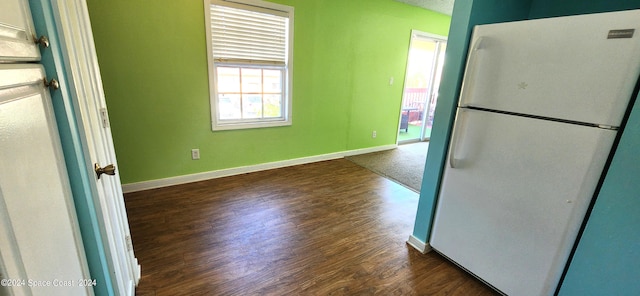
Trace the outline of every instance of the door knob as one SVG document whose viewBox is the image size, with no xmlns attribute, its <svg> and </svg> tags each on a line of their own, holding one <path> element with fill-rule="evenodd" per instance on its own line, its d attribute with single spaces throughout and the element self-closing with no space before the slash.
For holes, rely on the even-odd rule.
<svg viewBox="0 0 640 296">
<path fill-rule="evenodd" d="M 98 179 L 100 179 L 100 176 L 103 174 L 111 175 L 115 175 L 116 168 L 115 167 L 113 164 L 110 164 L 104 167 L 101 167 L 96 163 L 94 166 L 95 171 Z"/>
</svg>

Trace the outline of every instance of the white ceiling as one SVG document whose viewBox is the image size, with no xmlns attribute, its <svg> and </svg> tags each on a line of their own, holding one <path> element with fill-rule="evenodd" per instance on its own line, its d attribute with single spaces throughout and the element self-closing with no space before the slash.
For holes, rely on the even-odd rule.
<svg viewBox="0 0 640 296">
<path fill-rule="evenodd" d="M 451 16 L 453 8 L 454 0 L 396 0 L 396 1 L 404 3 L 415 6 L 421 7 L 427 9 L 445 14 Z"/>
</svg>

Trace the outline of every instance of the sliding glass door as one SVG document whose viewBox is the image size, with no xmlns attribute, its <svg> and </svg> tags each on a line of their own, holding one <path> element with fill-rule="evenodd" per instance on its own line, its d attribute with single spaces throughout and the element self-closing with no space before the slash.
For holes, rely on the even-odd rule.
<svg viewBox="0 0 640 296">
<path fill-rule="evenodd" d="M 446 37 L 438 36 L 414 30 L 413 29 L 411 37 L 400 115 L 400 119 L 398 139 L 398 143 L 421 141 L 425 141 L 429 139 L 433 122 L 433 114 L 435 109 L 443 64 L 446 45 Z"/>
</svg>

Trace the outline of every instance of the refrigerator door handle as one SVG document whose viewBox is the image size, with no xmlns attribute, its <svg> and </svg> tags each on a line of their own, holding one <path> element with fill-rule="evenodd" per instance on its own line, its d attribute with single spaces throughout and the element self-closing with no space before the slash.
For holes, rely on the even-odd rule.
<svg viewBox="0 0 640 296">
<path fill-rule="evenodd" d="M 459 106 L 463 107 L 467 106 L 466 101 L 466 97 L 473 97 L 473 91 L 475 87 L 476 69 L 478 61 L 479 55 L 478 51 L 482 48 L 482 44 L 487 42 L 483 40 L 487 37 L 480 37 L 475 40 L 469 53 L 469 57 L 467 61 L 464 79 L 462 85 L 460 98 L 459 102 Z"/>
<path fill-rule="evenodd" d="M 450 168 L 455 169 L 456 167 L 455 150 L 458 139 L 460 132 L 458 130 L 463 123 L 463 112 L 467 111 L 467 109 L 462 108 L 458 108 L 455 119 L 454 124 L 454 126 L 452 130 L 451 140 L 449 152 L 449 164 Z"/>
</svg>

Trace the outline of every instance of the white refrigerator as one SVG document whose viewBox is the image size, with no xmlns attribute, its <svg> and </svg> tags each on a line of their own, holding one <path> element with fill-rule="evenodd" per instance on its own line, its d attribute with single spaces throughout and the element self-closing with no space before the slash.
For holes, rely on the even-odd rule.
<svg viewBox="0 0 640 296">
<path fill-rule="evenodd" d="M 630 101 L 635 96 L 640 72 L 640 10 L 635 10 L 475 26 L 471 42 L 467 65 L 429 243 L 437 251 L 502 293 L 510 295 L 552 295 L 556 288 L 601 175 Z"/>
</svg>

